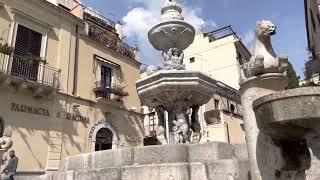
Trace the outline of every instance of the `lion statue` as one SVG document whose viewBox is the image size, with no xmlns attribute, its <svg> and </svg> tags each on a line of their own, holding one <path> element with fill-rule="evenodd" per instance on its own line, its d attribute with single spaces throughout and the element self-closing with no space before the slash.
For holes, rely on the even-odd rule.
<svg viewBox="0 0 320 180">
<path fill-rule="evenodd" d="M 243 83 L 248 78 L 259 75 L 267 73 L 283 73 L 287 70 L 288 62 L 288 55 L 280 55 L 278 58 L 272 46 L 271 37 L 276 34 L 277 27 L 270 21 L 263 20 L 257 22 L 255 36 L 255 43 L 251 58 L 249 62 L 245 63 L 241 66 L 241 72 L 240 83 Z"/>
</svg>

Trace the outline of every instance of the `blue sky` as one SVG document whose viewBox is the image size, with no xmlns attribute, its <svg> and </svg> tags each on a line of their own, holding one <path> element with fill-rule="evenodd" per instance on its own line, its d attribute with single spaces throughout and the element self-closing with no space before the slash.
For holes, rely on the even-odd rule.
<svg viewBox="0 0 320 180">
<path fill-rule="evenodd" d="M 278 26 L 278 34 L 273 37 L 273 43 L 277 54 L 284 53 L 288 53 L 290 61 L 293 65 L 297 73 L 303 77 L 304 61 L 308 58 L 307 47 L 304 13 L 304 5 L 303 0 L 212 0 L 178 0 L 184 7 L 184 13 L 186 20 L 197 27 L 203 27 L 207 32 L 227 25 L 231 25 L 241 39 L 249 46 L 253 38 L 256 21 L 264 19 L 273 21 Z M 126 36 L 126 40 L 131 44 L 138 44 L 141 50 L 141 58 L 143 63 L 156 65 L 161 63 L 160 53 L 153 50 L 147 40 L 147 32 L 151 26 L 157 22 L 160 15 L 160 8 L 165 0 L 82 0 L 82 3 L 92 8 L 101 14 L 111 19 L 120 20 L 124 23 L 124 32 Z"/>
</svg>

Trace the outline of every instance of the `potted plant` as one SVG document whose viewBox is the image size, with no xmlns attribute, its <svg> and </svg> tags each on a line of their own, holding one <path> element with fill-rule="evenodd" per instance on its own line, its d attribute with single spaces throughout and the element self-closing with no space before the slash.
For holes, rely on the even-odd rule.
<svg viewBox="0 0 320 180">
<path fill-rule="evenodd" d="M 0 43 L 0 53 L 7 55 L 11 55 L 13 53 L 14 49 L 13 47 L 9 47 L 7 43 L 3 44 Z"/>
</svg>

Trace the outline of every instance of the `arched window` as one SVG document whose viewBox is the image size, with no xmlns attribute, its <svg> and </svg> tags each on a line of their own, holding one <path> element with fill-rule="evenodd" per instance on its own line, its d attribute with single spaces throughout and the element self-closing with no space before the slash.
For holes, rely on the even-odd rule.
<svg viewBox="0 0 320 180">
<path fill-rule="evenodd" d="M 111 130 L 107 128 L 102 128 L 97 132 L 96 136 L 95 147 L 95 151 L 100 151 L 105 150 L 112 149 L 113 143 L 113 134 Z"/>
</svg>

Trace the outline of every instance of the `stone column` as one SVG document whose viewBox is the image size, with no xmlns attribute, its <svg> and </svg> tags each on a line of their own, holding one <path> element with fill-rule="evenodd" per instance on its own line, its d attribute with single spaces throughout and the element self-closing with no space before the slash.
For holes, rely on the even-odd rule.
<svg viewBox="0 0 320 180">
<path fill-rule="evenodd" d="M 283 74 L 279 73 L 270 73 L 268 74 L 264 74 L 260 76 L 254 76 L 248 79 L 242 83 L 239 91 L 241 96 L 241 101 L 243 109 L 244 122 L 245 126 L 246 138 L 248 149 L 250 163 L 251 179 L 254 180 L 265 180 L 262 176 L 260 169 L 263 169 L 258 166 L 258 159 L 257 155 L 260 154 L 257 150 L 258 136 L 261 136 L 258 138 L 263 138 L 267 141 L 268 138 L 261 134 L 258 128 L 256 119 L 252 104 L 254 100 L 266 95 L 285 89 L 286 83 L 286 78 Z M 271 142 L 264 142 L 267 143 L 265 151 L 265 156 L 274 156 L 275 158 L 274 150 L 270 151 L 273 153 L 268 153 L 269 148 L 274 147 Z M 271 177 L 267 180 L 273 180 Z"/>
</svg>

